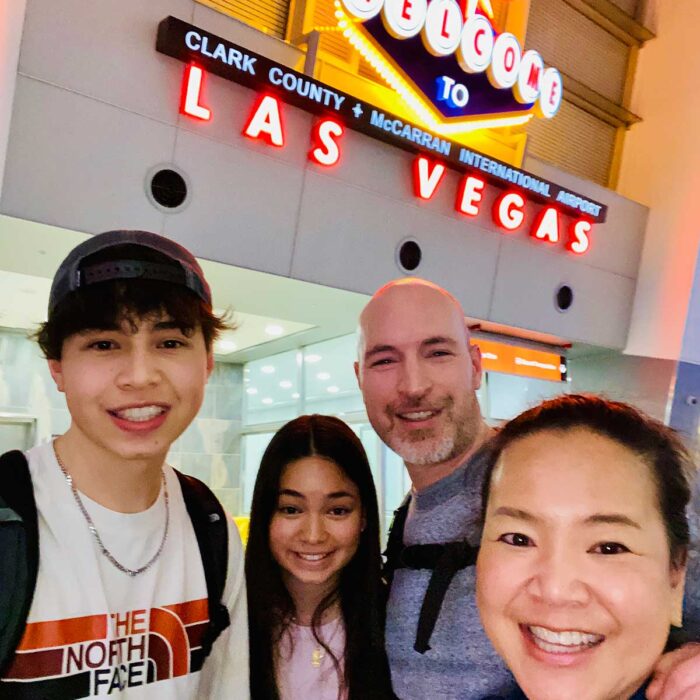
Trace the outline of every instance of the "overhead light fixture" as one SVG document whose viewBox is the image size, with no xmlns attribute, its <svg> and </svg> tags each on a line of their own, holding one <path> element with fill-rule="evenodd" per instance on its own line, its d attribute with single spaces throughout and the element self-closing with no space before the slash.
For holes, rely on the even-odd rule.
<svg viewBox="0 0 700 700">
<path fill-rule="evenodd" d="M 276 369 L 273 365 L 266 365 L 261 367 L 261 372 L 265 374 L 271 374 L 275 373 Z"/>
<path fill-rule="evenodd" d="M 270 405 L 274 403 L 274 402 L 272 398 L 263 398 L 261 402 L 266 405 Z"/>
<path fill-rule="evenodd" d="M 257 395 L 258 393 L 258 389 L 254 387 L 250 387 L 246 389 L 246 393 L 249 395 Z"/>
<path fill-rule="evenodd" d="M 334 385 L 327 387 L 327 392 L 330 393 L 334 394 L 339 392 L 339 387 L 338 387 Z"/>
<path fill-rule="evenodd" d="M 214 344 L 214 350 L 215 354 L 229 354 L 233 352 L 237 349 L 237 345 L 235 341 L 226 339 L 219 339 Z"/>
<path fill-rule="evenodd" d="M 290 389 L 293 385 L 291 381 L 287 380 L 283 380 L 279 382 L 279 386 L 283 389 Z"/>
<path fill-rule="evenodd" d="M 322 358 L 323 357 L 317 354 L 307 354 L 309 355 L 305 355 L 305 362 L 311 364 L 319 362 Z"/>
<path fill-rule="evenodd" d="M 331 377 L 330 373 L 326 372 L 318 372 L 316 376 L 319 380 L 324 381 L 328 381 Z"/>
<path fill-rule="evenodd" d="M 282 325 L 276 324 L 267 324 L 264 330 L 267 335 L 271 336 L 276 337 L 280 336 L 284 334 L 284 329 Z"/>
<path fill-rule="evenodd" d="M 300 394 L 296 392 L 294 393 L 291 394 L 292 399 L 298 399 L 300 398 Z"/>
</svg>

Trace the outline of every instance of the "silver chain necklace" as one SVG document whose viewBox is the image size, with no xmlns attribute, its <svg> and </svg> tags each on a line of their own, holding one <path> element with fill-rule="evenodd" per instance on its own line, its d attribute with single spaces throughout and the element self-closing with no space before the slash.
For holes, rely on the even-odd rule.
<svg viewBox="0 0 700 700">
<path fill-rule="evenodd" d="M 72 478 L 59 456 L 54 442 L 53 447 L 57 462 L 71 490 L 79 509 L 83 515 L 94 538 L 101 552 L 114 567 L 133 578 L 149 569 L 157 560 L 163 551 L 168 534 L 170 513 L 169 508 L 169 498 L 164 470 L 161 470 L 166 512 L 165 527 L 159 548 L 150 560 L 144 565 L 137 569 L 131 569 L 121 564 L 104 545 L 91 517 L 84 504 L 79 494 Z"/>
</svg>

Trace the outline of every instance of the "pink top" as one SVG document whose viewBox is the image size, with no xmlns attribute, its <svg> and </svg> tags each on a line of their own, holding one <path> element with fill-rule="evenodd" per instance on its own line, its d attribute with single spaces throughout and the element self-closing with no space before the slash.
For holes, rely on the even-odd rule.
<svg viewBox="0 0 700 700">
<path fill-rule="evenodd" d="M 347 690 L 339 695 L 339 678 L 330 655 L 317 643 L 310 626 L 292 624 L 282 638 L 278 650 L 277 684 L 280 692 L 281 700 L 347 700 Z M 345 645 L 345 629 L 340 617 L 320 627 L 319 635 L 330 648 L 340 663 L 341 674 L 344 668 L 343 657 Z"/>
</svg>

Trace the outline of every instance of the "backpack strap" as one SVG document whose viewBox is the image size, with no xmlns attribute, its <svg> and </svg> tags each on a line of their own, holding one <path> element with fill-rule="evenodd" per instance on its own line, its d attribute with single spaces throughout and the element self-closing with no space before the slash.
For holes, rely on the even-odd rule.
<svg viewBox="0 0 700 700">
<path fill-rule="evenodd" d="M 479 549 L 466 541 L 404 546 L 403 537 L 411 498 L 410 494 L 395 512 L 384 553 L 386 559 L 383 571 L 384 580 L 390 587 L 395 571 L 402 568 L 419 569 L 431 569 L 432 573 L 422 604 L 419 616 L 414 647 L 415 651 L 423 654 L 431 648 L 429 642 L 440 612 L 443 601 L 452 579 L 459 570 L 475 564 Z"/>
<path fill-rule="evenodd" d="M 390 587 L 392 583 L 395 570 L 400 567 L 401 554 L 404 547 L 403 536 L 411 497 L 409 494 L 400 506 L 395 510 L 391 525 L 388 534 L 386 547 L 383 553 L 385 560 L 382 572 L 383 578 L 387 586 Z"/>
<path fill-rule="evenodd" d="M 191 520 L 200 551 L 208 593 L 209 625 L 202 641 L 203 658 L 208 657 L 214 643 L 224 629 L 231 625 L 228 609 L 222 602 L 228 571 L 228 532 L 227 519 L 222 506 L 210 489 L 199 479 L 174 470 L 179 480 L 186 508 Z"/>
<path fill-rule="evenodd" d="M 21 451 L 16 450 L 0 455 L 0 547 L 3 559 L 0 575 L 0 650 L 0 679 L 11 662 L 24 632 L 36 585 L 39 557 L 38 516 L 31 477 L 26 457 Z"/>
</svg>

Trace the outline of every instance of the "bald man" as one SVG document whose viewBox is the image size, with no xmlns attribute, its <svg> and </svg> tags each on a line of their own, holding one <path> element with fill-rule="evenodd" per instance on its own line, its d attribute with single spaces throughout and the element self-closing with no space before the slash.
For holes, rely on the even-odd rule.
<svg viewBox="0 0 700 700">
<path fill-rule="evenodd" d="M 397 512 L 389 541 L 388 572 L 392 582 L 387 614 L 387 647 L 395 693 L 404 700 L 482 700 L 486 697 L 507 697 L 515 683 L 483 632 L 476 609 L 474 565 L 480 534 L 481 485 L 484 467 L 478 451 L 491 433 L 482 417 L 476 395 L 482 376 L 480 350 L 469 343 L 469 333 L 460 304 L 444 289 L 421 279 L 407 278 L 389 283 L 377 292 L 361 314 L 359 351 L 355 371 L 371 424 L 382 440 L 404 459 L 413 487 L 406 505 Z M 443 547 L 423 546 L 450 543 Z"/>
</svg>

